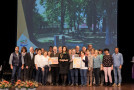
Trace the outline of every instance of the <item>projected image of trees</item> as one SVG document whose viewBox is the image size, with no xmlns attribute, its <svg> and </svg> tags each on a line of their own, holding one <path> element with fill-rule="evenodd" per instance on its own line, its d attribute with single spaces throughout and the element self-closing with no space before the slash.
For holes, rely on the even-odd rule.
<svg viewBox="0 0 134 90">
<path fill-rule="evenodd" d="M 71 48 L 75 46 L 75 45 L 86 46 L 89 44 L 93 44 L 95 48 L 101 48 L 106 46 L 110 47 L 110 46 L 114 47 L 117 43 L 117 0 L 22 0 L 23 6 L 24 11 L 27 24 L 28 31 L 30 38 L 30 39 L 36 46 L 41 47 L 47 47 L 51 45 L 53 46 L 55 45 L 59 46 L 60 45 L 66 45 Z"/>
</svg>

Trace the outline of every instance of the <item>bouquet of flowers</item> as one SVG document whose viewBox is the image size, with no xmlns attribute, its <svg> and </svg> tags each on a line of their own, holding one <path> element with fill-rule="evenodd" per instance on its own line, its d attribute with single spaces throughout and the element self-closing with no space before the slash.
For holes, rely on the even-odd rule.
<svg viewBox="0 0 134 90">
<path fill-rule="evenodd" d="M 9 82 L 5 80 L 1 81 L 0 82 L 0 89 L 11 88 L 12 86 L 13 85 Z"/>
<path fill-rule="evenodd" d="M 25 88 L 37 88 L 38 87 L 38 83 L 37 82 L 27 81 L 25 83 Z"/>
<path fill-rule="evenodd" d="M 25 81 L 18 80 L 15 85 L 15 87 L 20 89 L 21 88 L 37 88 L 38 87 L 38 83 L 37 82 L 29 81 L 23 82 Z"/>
<path fill-rule="evenodd" d="M 15 87 L 21 89 L 19 88 L 24 88 L 24 84 L 26 83 L 20 80 L 19 80 L 15 83 Z"/>
</svg>

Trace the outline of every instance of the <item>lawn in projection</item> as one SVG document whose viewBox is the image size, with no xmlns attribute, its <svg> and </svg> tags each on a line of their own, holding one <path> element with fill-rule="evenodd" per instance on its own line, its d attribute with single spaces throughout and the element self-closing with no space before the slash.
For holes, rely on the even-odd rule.
<svg viewBox="0 0 134 90">
<path fill-rule="evenodd" d="M 77 44 L 81 47 L 83 46 L 87 46 L 88 44 L 92 44 L 94 48 L 99 49 L 99 48 L 103 49 L 107 47 L 111 49 L 112 51 L 115 46 L 117 46 L 117 5 L 118 1 L 116 0 L 18 0 L 17 31 L 17 45 L 21 47 L 25 45 L 28 49 L 30 46 L 43 48 L 47 51 L 49 46 L 61 46 L 65 45 L 69 48 L 74 48 Z"/>
</svg>

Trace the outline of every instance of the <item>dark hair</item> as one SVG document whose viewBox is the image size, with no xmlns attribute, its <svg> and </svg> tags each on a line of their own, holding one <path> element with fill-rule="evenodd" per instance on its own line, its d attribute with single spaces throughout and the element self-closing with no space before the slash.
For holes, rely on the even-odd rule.
<svg viewBox="0 0 134 90">
<path fill-rule="evenodd" d="M 39 49 L 37 48 L 35 48 L 35 51 Z"/>
<path fill-rule="evenodd" d="M 21 50 L 22 53 L 24 48 L 26 53 L 27 52 L 27 48 L 26 47 L 22 47 Z"/>
<path fill-rule="evenodd" d="M 53 48 L 53 46 L 49 46 L 49 48 Z"/>
<path fill-rule="evenodd" d="M 103 53 L 103 50 L 101 49 L 97 50 L 100 51 Z"/>
<path fill-rule="evenodd" d="M 68 50 L 66 46 L 64 46 L 62 46 L 62 51 L 63 53 L 63 48 L 65 47 L 66 48 L 66 52 L 67 54 Z"/>
<path fill-rule="evenodd" d="M 81 52 L 84 53 L 85 56 L 85 52 L 81 51 L 80 52 L 81 55 Z"/>
<path fill-rule="evenodd" d="M 108 51 L 109 53 L 109 49 L 107 48 L 105 48 L 104 51 Z"/>
<path fill-rule="evenodd" d="M 42 49 L 40 47 L 39 49 L 38 47 L 37 52 Z"/>
</svg>

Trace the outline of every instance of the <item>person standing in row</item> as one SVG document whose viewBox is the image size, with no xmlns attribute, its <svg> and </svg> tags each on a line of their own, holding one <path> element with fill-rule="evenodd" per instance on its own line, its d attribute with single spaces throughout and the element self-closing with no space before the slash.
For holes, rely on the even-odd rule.
<svg viewBox="0 0 134 90">
<path fill-rule="evenodd" d="M 53 64 L 51 65 L 52 79 L 52 85 L 57 85 L 58 87 L 59 83 L 58 84 L 59 76 L 59 64 Z M 58 57 L 59 55 L 57 52 L 57 47 L 55 46 L 53 47 L 53 51 L 50 56 L 51 57 Z"/>
<path fill-rule="evenodd" d="M 25 62 L 25 57 L 27 53 L 27 48 L 26 47 L 22 47 L 21 49 L 21 53 L 24 59 L 24 63 L 26 63 Z M 22 70 L 21 71 L 21 80 L 24 81 L 26 79 L 25 74 L 25 64 L 24 64 L 24 69 Z"/>
<path fill-rule="evenodd" d="M 11 83 L 14 84 L 14 82 L 16 71 L 17 73 L 17 80 L 21 80 L 21 69 L 25 68 L 24 67 L 24 59 L 22 55 L 19 51 L 19 47 L 17 45 L 15 48 L 15 52 L 11 53 L 9 61 L 10 67 L 12 70 Z"/>
<path fill-rule="evenodd" d="M 102 63 L 99 55 L 98 54 L 98 50 L 95 50 L 95 53 L 93 59 L 93 70 L 95 78 L 95 85 L 98 86 L 99 86 L 99 73 L 101 68 L 102 70 Z"/>
<path fill-rule="evenodd" d="M 77 55 L 75 49 L 72 49 L 72 54 L 70 56 L 70 65 L 71 79 L 72 83 L 71 86 L 75 86 L 74 85 L 78 86 L 78 68 L 73 68 L 73 61 L 75 57 L 79 57 L 78 53 Z"/>
<path fill-rule="evenodd" d="M 42 67 L 41 65 L 42 71 L 42 84 L 45 85 L 47 84 L 48 74 L 48 73 L 51 69 L 50 65 L 49 64 L 49 58 L 50 58 L 47 54 L 49 53 L 46 51 L 45 50 L 42 58 Z"/>
<path fill-rule="evenodd" d="M 100 73 L 100 85 L 102 86 L 104 83 L 104 72 L 101 68 Z M 99 51 L 99 55 L 102 63 L 103 60 L 103 50 L 101 49 L 97 50 Z"/>
<path fill-rule="evenodd" d="M 104 54 L 103 58 L 103 62 L 102 60 L 103 67 L 105 78 L 105 85 L 108 86 L 108 80 L 107 75 L 109 77 L 110 85 L 111 87 L 112 85 L 112 79 L 111 72 L 113 69 L 113 59 L 111 54 L 110 56 L 109 49 L 105 48 L 107 49 L 104 49 L 105 56 Z"/>
<path fill-rule="evenodd" d="M 79 52 L 80 48 L 81 47 L 77 46 L 75 47 L 76 53 L 77 54 L 80 56 L 80 50 Z"/>
<path fill-rule="evenodd" d="M 38 53 L 38 48 L 35 48 L 34 53 L 36 56 Z"/>
<path fill-rule="evenodd" d="M 68 53 L 67 52 L 67 48 L 68 47 L 64 46 L 62 48 L 62 53 L 60 53 L 58 58 L 59 62 L 59 68 L 60 68 L 59 72 L 61 75 L 62 82 L 63 86 L 66 86 L 66 82 L 69 68 L 69 64 L 70 58 Z"/>
<path fill-rule="evenodd" d="M 71 85 L 72 81 L 71 76 L 71 72 L 69 68 L 68 75 L 68 85 Z M 69 49 L 68 52 L 68 53 L 71 61 L 72 49 Z M 70 67 L 70 62 L 69 65 Z"/>
<path fill-rule="evenodd" d="M 59 46 L 58 49 L 58 54 L 62 53 L 62 46 Z"/>
<path fill-rule="evenodd" d="M 88 47 L 88 49 L 91 54 L 91 56 L 94 56 L 95 52 L 95 47 L 94 49 L 92 44 L 89 44 Z M 95 76 L 93 72 L 92 77 L 92 84 L 95 85 Z"/>
<path fill-rule="evenodd" d="M 41 49 L 39 47 L 37 52 L 39 53 L 36 55 L 35 54 L 34 64 L 35 62 L 36 72 L 36 81 L 40 83 L 42 82 L 41 78 L 42 80 L 42 66 L 43 62 L 42 64 L 43 57 L 41 51 Z"/>
<path fill-rule="evenodd" d="M 80 72 L 81 78 L 81 86 L 86 86 L 87 82 L 87 77 L 88 63 L 88 58 L 89 57 L 85 56 L 85 52 L 81 51 L 81 61 L 82 59 L 81 64 Z"/>
<path fill-rule="evenodd" d="M 91 52 L 93 48 L 93 45 L 91 44 L 88 45 L 88 50 Z"/>
<path fill-rule="evenodd" d="M 25 73 L 26 79 L 24 80 L 34 80 L 33 76 L 34 62 L 34 55 L 35 57 L 34 52 L 33 46 L 32 48 L 31 46 L 29 50 L 30 52 L 26 54 L 25 59 Z"/>
<path fill-rule="evenodd" d="M 91 86 L 92 86 L 92 79 L 93 67 L 93 57 L 88 49 L 87 49 L 86 53 L 88 58 L 88 65 L 87 78 L 87 86 Z M 90 81 L 90 85 L 89 84 L 89 79 Z"/>
<path fill-rule="evenodd" d="M 49 46 L 49 50 L 52 54 L 53 50 L 53 46 Z"/>
<path fill-rule="evenodd" d="M 78 54 L 80 58 L 80 47 L 77 45 L 75 48 L 77 56 Z M 82 83 L 81 82 L 80 71 L 80 67 L 78 70 L 78 84 Z"/>
<path fill-rule="evenodd" d="M 116 85 L 121 86 L 122 79 L 121 75 L 121 71 L 123 63 L 123 56 L 120 52 L 119 54 L 119 48 L 116 47 L 115 50 L 115 54 L 114 52 L 112 56 L 113 58 L 113 65 L 114 69 L 113 67 L 114 71 L 114 78 L 115 82 L 114 82 L 113 86 L 118 86 Z M 119 79 L 117 79 L 117 73 L 119 78 Z M 116 80 L 120 80 L 118 81 Z"/>
</svg>

